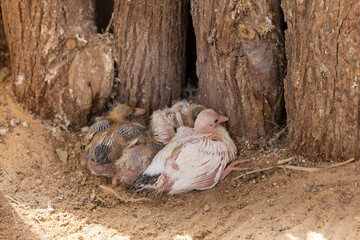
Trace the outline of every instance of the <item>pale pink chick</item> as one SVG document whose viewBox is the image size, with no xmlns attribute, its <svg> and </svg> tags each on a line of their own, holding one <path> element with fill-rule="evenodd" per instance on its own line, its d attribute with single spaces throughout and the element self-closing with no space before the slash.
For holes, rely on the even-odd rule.
<svg viewBox="0 0 360 240">
<path fill-rule="evenodd" d="M 155 139 L 160 142 L 164 144 L 168 144 L 172 138 L 176 135 L 177 129 L 182 126 L 194 127 L 194 122 L 197 116 L 205 107 L 194 103 L 190 103 L 186 101 L 182 100 L 177 102 L 170 108 L 165 108 L 154 112 L 151 117 L 150 124 L 150 129 Z"/>
<path fill-rule="evenodd" d="M 179 128 L 174 138 L 156 155 L 151 164 L 139 178 L 134 183 L 133 188 L 138 191 L 145 189 L 153 189 L 166 192 L 170 194 L 176 194 L 186 192 L 193 190 L 202 190 L 211 188 L 215 185 L 233 170 L 245 170 L 240 168 L 235 168 L 234 165 L 249 160 L 243 160 L 235 161 L 226 168 L 227 164 L 233 161 L 236 155 L 236 148 L 233 141 L 224 127 L 220 126 L 220 123 L 227 121 L 227 117 L 218 114 L 211 109 L 207 109 L 202 111 L 197 117 L 194 128 L 184 127 Z"/>
<path fill-rule="evenodd" d="M 155 111 L 151 116 L 150 123 L 150 130 L 152 133 L 155 139 L 161 143 L 165 144 L 165 145 L 169 143 L 171 139 L 175 136 L 176 133 L 178 128 L 183 125 L 183 124 L 180 112 L 176 112 L 169 108 L 165 108 L 165 109 Z"/>
</svg>

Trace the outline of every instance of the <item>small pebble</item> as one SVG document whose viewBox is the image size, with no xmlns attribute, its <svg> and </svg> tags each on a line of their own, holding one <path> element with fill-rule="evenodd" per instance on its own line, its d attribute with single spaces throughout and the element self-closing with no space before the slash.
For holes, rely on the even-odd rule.
<svg viewBox="0 0 360 240">
<path fill-rule="evenodd" d="M 89 126 L 84 126 L 86 127 L 82 127 L 81 130 L 82 133 L 85 133 L 89 131 Z"/>
<path fill-rule="evenodd" d="M 5 135 L 8 131 L 8 129 L 6 128 L 0 128 L 0 135 Z"/>
<path fill-rule="evenodd" d="M 25 121 L 22 123 L 23 127 L 29 127 L 29 126 L 28 122 Z"/>
<path fill-rule="evenodd" d="M 90 201 L 93 202 L 94 201 L 96 196 L 95 193 L 92 193 L 90 196 Z"/>
<path fill-rule="evenodd" d="M 207 203 L 204 207 L 204 211 L 206 212 L 210 211 L 210 207 Z"/>
<path fill-rule="evenodd" d="M 14 118 L 10 120 L 10 125 L 13 127 L 15 127 L 19 125 L 21 121 L 19 120 L 21 119 L 15 118 Z"/>
<path fill-rule="evenodd" d="M 46 221 L 45 220 L 45 218 L 43 216 L 39 215 L 35 218 L 39 221 L 42 222 Z"/>
<path fill-rule="evenodd" d="M 70 223 L 67 221 L 64 222 L 59 225 L 62 227 L 69 225 L 68 224 Z"/>
</svg>

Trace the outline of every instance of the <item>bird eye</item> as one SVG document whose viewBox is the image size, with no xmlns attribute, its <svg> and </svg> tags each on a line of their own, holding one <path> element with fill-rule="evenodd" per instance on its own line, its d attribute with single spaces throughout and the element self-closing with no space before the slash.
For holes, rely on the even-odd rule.
<svg viewBox="0 0 360 240">
<path fill-rule="evenodd" d="M 177 133 L 177 128 L 175 127 L 173 127 L 174 132 Z"/>
<path fill-rule="evenodd" d="M 215 122 L 216 124 L 218 121 L 218 119 L 216 119 Z"/>
<path fill-rule="evenodd" d="M 128 115 L 129 120 L 131 117 L 132 119 L 133 114 L 132 113 Z"/>
</svg>

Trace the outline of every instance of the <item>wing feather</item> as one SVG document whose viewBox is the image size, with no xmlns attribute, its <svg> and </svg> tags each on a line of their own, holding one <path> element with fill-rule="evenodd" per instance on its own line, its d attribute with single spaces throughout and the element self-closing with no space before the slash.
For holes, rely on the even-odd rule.
<svg viewBox="0 0 360 240">
<path fill-rule="evenodd" d="M 90 143 L 90 142 L 93 138 L 96 133 L 105 131 L 106 129 L 110 128 L 110 124 L 108 120 L 104 118 L 100 118 L 93 124 L 92 124 L 87 135 L 86 136 L 84 140 L 84 144 L 86 145 Z"/>
<path fill-rule="evenodd" d="M 218 181 L 222 172 L 228 163 L 235 157 L 236 151 L 235 145 L 228 134 L 225 129 L 221 130 L 223 137 L 222 141 L 214 141 L 209 134 L 191 134 L 187 129 L 183 129 L 183 137 L 177 136 L 162 150 L 156 155 L 152 163 L 145 172 L 146 174 L 153 175 L 159 174 L 166 175 L 172 185 L 170 194 L 180 193 L 196 189 L 205 189 L 213 187 Z"/>
</svg>

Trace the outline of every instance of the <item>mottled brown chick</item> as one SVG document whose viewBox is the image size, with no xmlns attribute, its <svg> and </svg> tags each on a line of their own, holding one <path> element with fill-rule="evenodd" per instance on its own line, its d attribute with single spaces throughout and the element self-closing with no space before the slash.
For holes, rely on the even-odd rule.
<svg viewBox="0 0 360 240">
<path fill-rule="evenodd" d="M 113 185 L 116 185 L 122 182 L 129 186 L 131 186 L 134 182 L 146 169 L 151 163 L 155 155 L 162 149 L 164 145 L 160 143 L 150 136 L 140 136 L 133 140 L 123 151 L 121 158 L 115 162 L 115 175 L 112 181 Z"/>
<path fill-rule="evenodd" d="M 114 170 L 113 166 L 115 161 L 121 156 L 123 150 L 131 140 L 145 133 L 145 127 L 138 122 L 138 118 L 145 113 L 145 110 L 140 108 L 133 108 L 124 104 L 118 104 L 114 109 L 110 111 L 106 117 L 98 119 L 91 127 L 84 141 L 85 145 L 85 151 L 83 157 L 82 164 L 87 166 L 92 173 L 96 175 L 100 175 L 110 177 L 114 176 Z"/>
</svg>

